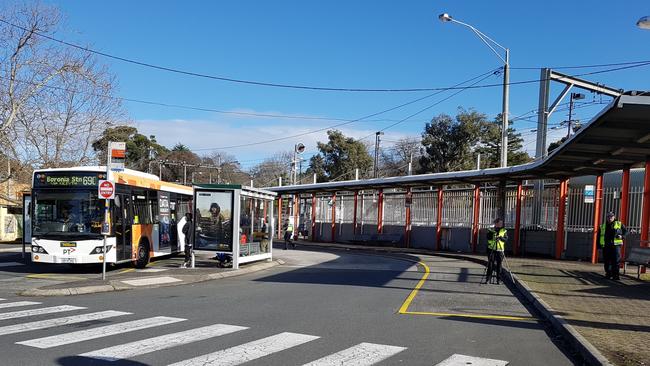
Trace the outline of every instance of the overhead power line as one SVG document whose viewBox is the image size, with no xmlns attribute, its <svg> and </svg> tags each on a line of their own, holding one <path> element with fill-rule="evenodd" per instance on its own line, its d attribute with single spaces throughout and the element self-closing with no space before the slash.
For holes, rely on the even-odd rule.
<svg viewBox="0 0 650 366">
<path fill-rule="evenodd" d="M 40 37 L 77 49 L 104 57 L 140 66 L 173 73 L 202 78 L 249 85 L 281 88 L 324 91 L 359 92 L 407 92 L 440 91 L 449 90 L 456 87 L 410 88 L 362 88 L 340 87 L 328 87 L 268 82 L 240 79 L 207 74 L 163 66 L 124 57 L 118 56 L 66 41 L 35 31 L 0 18 L 0 22 L 24 31 L 32 33 Z M 613 70 L 605 70 L 575 75 L 571 76 L 581 76 L 590 75 L 624 69 L 649 65 L 650 60 L 641 61 L 594 65 L 562 66 L 557 68 L 585 68 L 615 66 L 622 66 Z M 518 85 L 538 82 L 538 79 L 515 82 L 510 82 L 510 85 Z M 475 85 L 471 88 L 485 88 L 502 86 L 504 84 Z M 519 69 L 536 69 L 531 67 Z"/>
</svg>

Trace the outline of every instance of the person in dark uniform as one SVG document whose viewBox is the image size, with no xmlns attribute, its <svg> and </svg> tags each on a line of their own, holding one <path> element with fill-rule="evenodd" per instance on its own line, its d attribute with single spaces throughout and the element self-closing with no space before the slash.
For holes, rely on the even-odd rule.
<svg viewBox="0 0 650 366">
<path fill-rule="evenodd" d="M 605 274 L 606 278 L 615 280 L 619 280 L 619 267 L 621 259 L 621 248 L 623 244 L 623 238 L 627 233 L 627 229 L 621 222 L 617 220 L 614 212 L 608 212 L 606 216 L 606 222 L 600 226 L 598 234 L 600 247 L 602 248 Z"/>
<path fill-rule="evenodd" d="M 504 226 L 504 221 L 500 218 L 494 219 L 494 228 L 488 229 L 487 240 L 488 263 L 486 277 L 486 283 L 490 283 L 494 271 L 496 271 L 496 283 L 500 284 L 500 277 L 502 269 L 502 263 L 504 256 L 505 244 L 507 240 L 507 230 Z"/>
</svg>

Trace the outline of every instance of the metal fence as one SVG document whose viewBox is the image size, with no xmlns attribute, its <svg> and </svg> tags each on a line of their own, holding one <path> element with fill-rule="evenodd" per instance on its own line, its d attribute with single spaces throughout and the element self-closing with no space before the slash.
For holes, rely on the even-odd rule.
<svg viewBox="0 0 650 366">
<path fill-rule="evenodd" d="M 559 198 L 559 184 L 545 183 L 540 195 L 536 195 L 537 189 L 532 185 L 523 186 L 521 205 L 521 228 L 525 230 L 556 230 L 557 226 Z M 471 227 L 473 223 L 474 188 L 444 190 L 443 198 L 442 221 L 444 227 Z M 593 203 L 585 203 L 583 187 L 570 187 L 567 194 L 565 226 L 567 231 L 576 232 L 588 232 L 593 230 Z M 437 190 L 413 191 L 411 205 L 411 221 L 413 226 L 436 226 L 437 218 Z M 384 193 L 383 208 L 383 225 L 404 225 L 406 213 L 406 193 L 402 191 Z M 480 188 L 479 225 L 482 229 L 491 226 L 498 215 L 498 189 L 494 187 Z M 368 225 L 377 224 L 378 212 L 378 191 L 359 192 L 357 207 L 357 223 Z M 632 186 L 629 194 L 628 229 L 640 230 L 643 190 L 643 186 Z M 354 196 L 350 193 L 338 193 L 336 199 L 336 223 L 352 223 L 354 219 Z M 621 197 L 621 187 L 606 187 L 603 191 L 602 218 L 605 212 L 614 211 L 618 216 Z M 316 222 L 331 223 L 333 202 L 331 196 L 316 196 Z M 507 228 L 514 227 L 516 211 L 516 186 L 509 186 L 506 190 L 506 209 L 504 220 Z M 309 219 L 311 199 L 303 199 L 301 203 L 301 215 Z"/>
</svg>

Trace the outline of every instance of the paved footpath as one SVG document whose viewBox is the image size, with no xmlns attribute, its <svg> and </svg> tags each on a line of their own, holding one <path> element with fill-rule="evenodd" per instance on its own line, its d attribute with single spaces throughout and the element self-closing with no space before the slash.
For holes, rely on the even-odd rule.
<svg viewBox="0 0 650 366">
<path fill-rule="evenodd" d="M 508 264 L 516 279 L 535 297 L 541 300 L 552 315 L 575 330 L 587 345 L 592 345 L 606 360 L 602 363 L 629 366 L 641 366 L 650 365 L 650 348 L 648 344 L 650 337 L 650 281 L 636 280 L 634 267 L 631 275 L 621 276 L 621 282 L 604 279 L 602 266 L 583 262 L 507 257 Z M 353 248 L 393 252 L 404 252 L 399 248 L 373 247 L 358 247 L 340 244 L 327 244 L 319 243 L 317 245 Z M 442 252 L 437 254 L 465 258 L 480 262 L 485 261 L 485 256 Z M 418 254 L 432 254 L 432 251 L 415 249 L 408 252 Z"/>
</svg>

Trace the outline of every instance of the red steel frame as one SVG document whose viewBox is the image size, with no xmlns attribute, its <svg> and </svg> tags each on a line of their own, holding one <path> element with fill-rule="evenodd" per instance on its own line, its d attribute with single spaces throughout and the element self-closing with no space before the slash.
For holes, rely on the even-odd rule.
<svg viewBox="0 0 650 366">
<path fill-rule="evenodd" d="M 521 218 L 521 212 L 523 189 L 522 182 L 518 180 L 517 186 L 515 208 L 515 215 L 514 240 L 513 253 L 515 256 L 519 255 L 520 247 Z"/>
<path fill-rule="evenodd" d="M 377 211 L 378 215 L 377 222 L 377 233 L 381 234 L 383 231 L 383 201 L 384 197 L 383 193 L 383 189 L 379 189 L 378 192 L 378 207 Z"/>
<path fill-rule="evenodd" d="M 296 239 L 297 241 L 299 232 L 298 229 L 299 225 L 298 224 L 298 219 L 300 207 L 300 199 L 301 199 L 299 194 L 295 194 L 294 197 L 293 204 L 294 222 L 294 226 L 293 237 L 295 241 Z"/>
<path fill-rule="evenodd" d="M 603 175 L 599 174 L 596 179 L 594 210 L 593 232 L 592 243 L 592 253 L 591 260 L 592 264 L 596 264 L 598 261 L 598 229 L 600 224 L 601 218 L 603 191 Z"/>
<path fill-rule="evenodd" d="M 358 196 L 358 191 L 354 191 L 354 199 L 353 218 L 353 235 L 356 235 L 357 233 L 357 216 Z"/>
<path fill-rule="evenodd" d="M 436 250 L 440 250 L 442 246 L 442 218 L 443 196 L 443 187 L 439 185 L 438 189 L 438 193 L 437 198 L 438 196 L 437 214 L 436 237 Z"/>
<path fill-rule="evenodd" d="M 628 226 L 629 197 L 630 183 L 630 168 L 626 167 L 622 172 L 621 197 L 619 219 L 624 225 Z M 621 258 L 625 258 L 625 252 L 626 246 L 625 241 L 621 248 Z M 620 263 L 623 265 L 623 262 Z"/>
<path fill-rule="evenodd" d="M 561 259 L 561 256 L 564 249 L 565 239 L 565 227 L 566 205 L 568 185 L 568 179 L 564 179 L 560 181 L 559 191 L 558 210 L 558 214 L 556 234 L 556 238 L 555 259 Z"/>
<path fill-rule="evenodd" d="M 472 252 L 476 252 L 478 244 L 479 234 L 480 228 L 479 224 L 480 224 L 479 220 L 480 208 L 480 186 L 475 184 L 474 193 L 473 217 L 472 238 Z"/>
<path fill-rule="evenodd" d="M 650 159 L 645 164 L 645 175 L 644 180 L 643 201 L 642 210 L 641 227 L 641 247 L 645 247 L 648 246 L 648 235 L 650 220 Z"/>
<path fill-rule="evenodd" d="M 282 238 L 282 212 L 283 206 L 282 195 L 278 195 L 278 220 L 277 227 L 278 239 Z"/>
<path fill-rule="evenodd" d="M 408 187 L 406 192 L 405 203 L 406 206 L 405 211 L 405 247 L 408 248 L 410 247 L 411 231 L 411 212 L 412 196 L 412 192 L 410 187 Z"/>
<path fill-rule="evenodd" d="M 332 198 L 332 213 L 331 232 L 331 242 L 336 242 L 336 193 L 333 193 Z"/>
<path fill-rule="evenodd" d="M 316 239 L 316 195 L 312 193 L 312 201 L 311 220 L 311 224 L 312 242 L 318 241 Z"/>
</svg>

